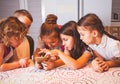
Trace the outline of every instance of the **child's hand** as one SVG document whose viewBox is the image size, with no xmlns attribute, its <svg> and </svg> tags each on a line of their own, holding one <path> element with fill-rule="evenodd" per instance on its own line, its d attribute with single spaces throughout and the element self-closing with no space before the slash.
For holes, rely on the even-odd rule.
<svg viewBox="0 0 120 84">
<path fill-rule="evenodd" d="M 44 70 L 50 70 L 54 68 L 55 68 L 55 62 L 53 61 L 45 61 L 41 63 L 43 67 Z"/>
<path fill-rule="evenodd" d="M 47 54 L 44 56 L 48 59 L 47 60 L 51 61 L 55 61 L 60 58 L 54 54 Z"/>
<path fill-rule="evenodd" d="M 44 58 L 45 56 L 48 60 L 53 61 L 57 60 L 59 58 L 58 55 L 57 51 L 54 49 L 55 50 L 42 49 L 41 50 L 39 53 L 45 53 Z"/>
<path fill-rule="evenodd" d="M 28 67 L 30 63 L 28 58 L 22 58 L 24 59 L 20 59 L 19 62 L 22 68 L 27 67 Z"/>
<path fill-rule="evenodd" d="M 107 71 L 109 68 L 108 64 L 104 61 L 100 59 L 96 58 L 96 59 L 92 61 L 92 66 L 95 71 L 102 72 Z"/>
<path fill-rule="evenodd" d="M 95 71 L 99 72 L 103 72 L 103 68 L 99 66 L 99 60 L 98 59 L 94 59 L 92 62 L 92 66 Z"/>
<path fill-rule="evenodd" d="M 100 63 L 99 61 L 99 65 L 103 70 L 104 71 L 108 71 L 109 67 L 109 66 L 105 61 L 101 61 Z"/>
<path fill-rule="evenodd" d="M 43 67 L 41 63 L 38 63 L 36 60 L 35 64 L 35 68 L 36 67 L 40 69 L 44 68 Z"/>
</svg>

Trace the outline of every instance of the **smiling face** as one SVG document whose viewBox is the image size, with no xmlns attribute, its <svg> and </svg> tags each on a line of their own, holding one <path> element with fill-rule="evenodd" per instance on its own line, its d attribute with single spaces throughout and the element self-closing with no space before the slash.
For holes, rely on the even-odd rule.
<svg viewBox="0 0 120 84">
<path fill-rule="evenodd" d="M 74 42 L 75 44 L 74 40 L 75 39 L 71 36 L 63 34 L 60 34 L 60 37 L 62 41 L 62 45 L 63 44 L 65 49 L 67 50 L 71 50 L 74 46 Z"/>
<path fill-rule="evenodd" d="M 57 35 L 53 32 L 48 36 L 49 35 L 42 36 L 41 40 L 42 38 L 42 42 L 43 40 L 45 44 L 50 48 L 51 48 L 51 49 L 59 46 L 60 39 L 54 36 L 55 35 Z"/>
</svg>

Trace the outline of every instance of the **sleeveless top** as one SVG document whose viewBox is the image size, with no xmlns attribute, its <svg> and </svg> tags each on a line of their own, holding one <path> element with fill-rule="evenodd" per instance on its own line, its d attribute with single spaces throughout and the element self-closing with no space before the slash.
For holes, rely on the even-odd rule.
<svg viewBox="0 0 120 84">
<path fill-rule="evenodd" d="M 6 63 L 11 57 L 12 59 L 13 53 L 13 49 L 14 48 L 5 46 L 4 50 L 3 63 Z"/>
</svg>

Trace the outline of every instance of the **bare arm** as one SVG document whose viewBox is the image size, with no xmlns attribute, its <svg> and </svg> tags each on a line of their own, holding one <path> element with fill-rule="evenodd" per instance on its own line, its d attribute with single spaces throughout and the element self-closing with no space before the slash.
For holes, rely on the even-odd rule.
<svg viewBox="0 0 120 84">
<path fill-rule="evenodd" d="M 4 49 L 4 45 L 0 43 L 0 65 L 2 65 L 3 61 Z"/>
<path fill-rule="evenodd" d="M 105 61 L 109 66 L 110 67 L 115 67 L 120 66 L 120 57 L 117 58 L 113 60 Z M 97 59 L 103 60 L 104 62 L 104 60 L 100 54 L 95 51 L 94 52 L 95 56 L 96 54 Z"/>
<path fill-rule="evenodd" d="M 38 52 L 41 50 L 38 48 L 36 48 L 35 52 L 33 54 L 33 60 L 35 63 L 35 57 L 38 57 L 39 56 Z"/>
<path fill-rule="evenodd" d="M 74 59 L 70 56 L 59 50 L 54 50 L 59 53 L 58 54 L 58 55 L 63 62 L 68 66 L 74 69 L 78 69 L 81 68 L 86 65 L 86 64 L 89 60 L 91 58 L 91 54 L 89 52 L 85 52 L 76 60 Z"/>
<path fill-rule="evenodd" d="M 107 61 L 102 58 L 102 56 L 95 51 L 94 50 L 94 54 L 97 56 L 96 59 L 95 58 L 92 62 L 92 65 L 94 69 L 97 67 L 100 67 L 95 70 L 100 72 L 106 71 L 111 67 L 116 67 L 120 66 L 120 57 L 117 58 L 113 60 L 109 60 Z"/>
<path fill-rule="evenodd" d="M 59 59 L 55 61 L 55 67 L 60 67 L 58 66 L 64 65 L 64 62 L 60 59 Z"/>
<path fill-rule="evenodd" d="M 43 69 L 48 70 L 50 70 L 60 66 L 64 64 L 64 62 L 60 59 L 59 59 L 55 61 L 45 61 L 41 63 L 43 67 Z"/>
<path fill-rule="evenodd" d="M 120 57 L 119 57 L 115 59 L 110 61 L 106 61 L 106 62 L 109 66 L 110 67 L 116 67 L 120 66 Z"/>
<path fill-rule="evenodd" d="M 18 61 L 14 61 L 16 62 L 2 64 L 0 67 L 0 71 L 4 71 L 14 69 L 21 67 L 20 63 Z"/>
</svg>

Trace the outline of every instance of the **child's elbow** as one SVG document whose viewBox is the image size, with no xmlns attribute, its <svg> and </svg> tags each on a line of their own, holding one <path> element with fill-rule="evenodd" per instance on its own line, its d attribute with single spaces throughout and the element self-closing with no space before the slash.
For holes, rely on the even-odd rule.
<svg viewBox="0 0 120 84">
<path fill-rule="evenodd" d="M 75 67 L 71 68 L 75 70 L 81 69 L 77 67 Z"/>
<path fill-rule="evenodd" d="M 75 66 L 71 66 L 72 69 L 77 70 L 83 67 L 84 66 L 80 66 L 76 65 Z"/>
<path fill-rule="evenodd" d="M 0 67 L 0 71 L 4 71 L 4 65 L 1 65 Z"/>
</svg>

